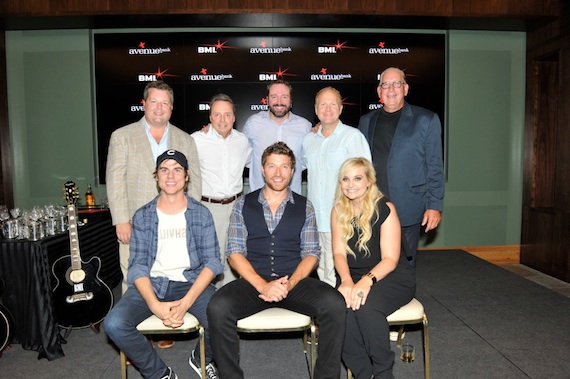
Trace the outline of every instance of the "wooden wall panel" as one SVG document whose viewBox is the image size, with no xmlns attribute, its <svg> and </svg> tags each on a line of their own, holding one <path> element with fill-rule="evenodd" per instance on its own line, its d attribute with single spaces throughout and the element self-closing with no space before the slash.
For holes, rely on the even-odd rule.
<svg viewBox="0 0 570 379">
<path fill-rule="evenodd" d="M 98 0 L 94 1 L 78 0 L 4 0 L 0 6 L 0 16 L 44 16 L 138 14 L 179 14 L 212 13 L 220 14 L 251 13 L 290 13 L 313 14 L 326 12 L 330 14 L 366 14 L 400 16 L 477 17 L 534 17 L 558 15 L 558 0 L 385 0 L 284 0 L 280 1 L 260 0 L 213 0 L 209 1 L 197 0 L 168 0 L 164 1 L 148 0 Z"/>
<path fill-rule="evenodd" d="M 570 187 L 570 125 L 570 31 L 569 4 L 562 0 L 560 4 L 562 17 L 541 29 L 527 33 L 527 96 L 525 119 L 525 131 L 523 183 L 523 208 L 521 246 L 521 263 L 563 280 L 570 282 Z"/>
<path fill-rule="evenodd" d="M 570 41 L 568 41 L 562 47 L 560 51 L 560 57 L 561 67 L 558 80 L 558 83 L 564 83 L 560 87 L 559 93 L 560 99 L 566 99 L 564 106 L 559 107 L 558 112 L 559 124 L 558 122 L 557 152 L 556 185 L 555 190 L 557 195 L 556 200 L 556 207 L 562 212 L 570 214 L 570 107 L 568 104 L 570 97 Z M 565 230 L 570 234 L 570 227 Z M 570 236 L 566 235 L 567 239 L 570 240 Z M 570 248 L 567 250 L 570 255 Z"/>
</svg>

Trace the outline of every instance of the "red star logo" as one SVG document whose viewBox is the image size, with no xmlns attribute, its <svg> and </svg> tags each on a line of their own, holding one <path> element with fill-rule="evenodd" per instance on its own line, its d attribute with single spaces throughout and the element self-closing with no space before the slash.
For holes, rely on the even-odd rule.
<svg viewBox="0 0 570 379">
<path fill-rule="evenodd" d="M 320 73 L 324 75 L 326 75 L 327 71 L 327 68 L 321 68 Z"/>
<path fill-rule="evenodd" d="M 202 75 L 206 75 L 207 73 L 207 68 L 202 68 L 200 71 L 200 72 Z"/>
<path fill-rule="evenodd" d="M 261 41 L 260 45 L 262 48 L 266 48 L 267 43 L 265 42 L 267 41 Z"/>
<path fill-rule="evenodd" d="M 342 50 L 343 48 L 348 49 L 356 49 L 356 47 L 346 46 L 347 41 L 342 42 L 341 44 L 337 38 L 337 43 L 335 44 L 325 44 L 325 46 L 331 46 L 335 47 L 336 50 L 340 50 L 342 53 Z"/>
<path fill-rule="evenodd" d="M 289 74 L 285 73 L 290 69 L 288 68 L 283 70 L 280 66 L 279 67 L 278 71 L 274 72 L 266 72 L 269 74 L 275 74 L 279 77 L 282 78 L 285 76 L 299 76 L 296 74 Z"/>
<path fill-rule="evenodd" d="M 162 79 L 165 77 L 176 77 L 177 75 L 170 74 L 166 74 L 166 73 L 169 69 L 162 70 L 161 71 L 160 66 L 156 72 L 146 73 L 144 74 L 156 75 L 156 77 Z"/>
<path fill-rule="evenodd" d="M 378 47 L 383 48 L 385 48 L 385 42 L 379 42 Z"/>
<path fill-rule="evenodd" d="M 355 105 L 357 104 L 345 101 L 349 98 L 347 96 L 345 99 L 344 97 L 341 101 L 341 104 L 344 105 Z"/>
<path fill-rule="evenodd" d="M 141 41 L 138 46 L 139 48 L 144 49 L 145 47 L 145 42 L 143 42 Z"/>
<path fill-rule="evenodd" d="M 267 105 L 267 97 L 266 99 L 265 97 L 261 99 L 260 103 L 264 105 Z"/>
<path fill-rule="evenodd" d="M 236 48 L 238 47 L 228 46 L 226 45 L 228 41 L 220 42 L 219 38 L 216 44 L 206 44 L 203 46 L 214 46 L 216 50 L 224 52 L 223 51 L 223 49 L 226 48 Z"/>
</svg>

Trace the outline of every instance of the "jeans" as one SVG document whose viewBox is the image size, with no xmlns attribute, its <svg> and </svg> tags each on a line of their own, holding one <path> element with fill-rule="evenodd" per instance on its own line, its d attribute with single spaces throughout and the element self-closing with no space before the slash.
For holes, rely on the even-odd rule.
<svg viewBox="0 0 570 379">
<path fill-rule="evenodd" d="M 267 308 L 280 307 L 315 317 L 319 320 L 319 338 L 318 357 L 315 369 L 315 379 L 336 379 L 340 378 L 341 357 L 346 315 L 344 298 L 337 290 L 320 280 L 308 277 L 302 280 L 296 285 L 286 298 L 279 302 L 266 302 L 258 297 L 259 293 L 250 283 L 241 278 L 227 284 L 216 292 L 208 306 L 208 316 L 211 327 L 210 332 L 214 357 L 221 379 L 240 379 L 244 377 L 243 372 L 239 366 L 239 340 L 236 331 L 237 320 L 249 316 Z"/>
<path fill-rule="evenodd" d="M 123 351 L 140 372 L 144 378 L 159 378 L 166 372 L 167 366 L 148 342 L 145 336 L 136 329 L 137 325 L 153 314 L 138 291 L 134 286 L 129 286 L 128 290 L 124 293 L 122 297 L 105 318 L 103 326 L 106 333 L 119 349 Z M 196 300 L 188 311 L 198 319 L 205 331 L 206 363 L 212 362 L 212 353 L 209 341 L 208 326 L 206 311 L 208 303 L 215 292 L 215 286 L 209 285 Z M 176 282 L 170 281 L 164 301 L 173 301 L 181 299 L 188 291 L 192 284 L 187 282 Z M 197 343 L 195 354 L 196 360 L 200 361 L 200 349 Z"/>
</svg>

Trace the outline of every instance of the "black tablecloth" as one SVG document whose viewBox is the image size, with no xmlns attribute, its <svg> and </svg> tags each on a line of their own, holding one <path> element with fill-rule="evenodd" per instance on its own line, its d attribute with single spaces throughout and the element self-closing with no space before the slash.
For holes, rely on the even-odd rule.
<svg viewBox="0 0 570 379">
<path fill-rule="evenodd" d="M 52 263 L 59 257 L 70 254 L 69 235 L 66 233 L 37 241 L 1 239 L 0 256 L 0 277 L 6 283 L 1 301 L 14 317 L 13 343 L 20 343 L 24 349 L 39 351 L 39 358 L 56 359 L 64 355 L 61 345 L 59 330 L 53 309 L 52 290 L 56 282 L 51 270 Z M 100 215 L 79 228 L 79 244 L 82 261 L 87 261 L 94 256 L 99 256 L 102 264 L 99 276 L 111 289 L 120 283 L 122 276 L 119 264 L 118 247 L 115 231 L 107 211 L 105 215 Z"/>
</svg>

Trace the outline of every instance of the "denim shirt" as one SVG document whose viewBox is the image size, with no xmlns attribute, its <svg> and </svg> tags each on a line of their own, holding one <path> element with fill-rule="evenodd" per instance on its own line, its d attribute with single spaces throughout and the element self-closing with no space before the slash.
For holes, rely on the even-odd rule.
<svg viewBox="0 0 570 379">
<path fill-rule="evenodd" d="M 134 285 L 134 281 L 141 277 L 149 277 L 156 295 L 160 299 L 164 298 L 170 280 L 166 277 L 150 277 L 150 271 L 156 259 L 158 242 L 158 230 L 157 197 L 139 209 L 132 218 L 132 233 L 130 243 L 129 265 L 127 279 L 129 285 Z M 190 283 L 194 282 L 204 267 L 208 267 L 216 277 L 224 271 L 220 260 L 219 247 L 212 216 L 207 208 L 187 195 L 188 203 L 185 213 L 187 232 L 187 247 L 190 258 L 191 268 L 184 271 L 184 276 Z"/>
</svg>

